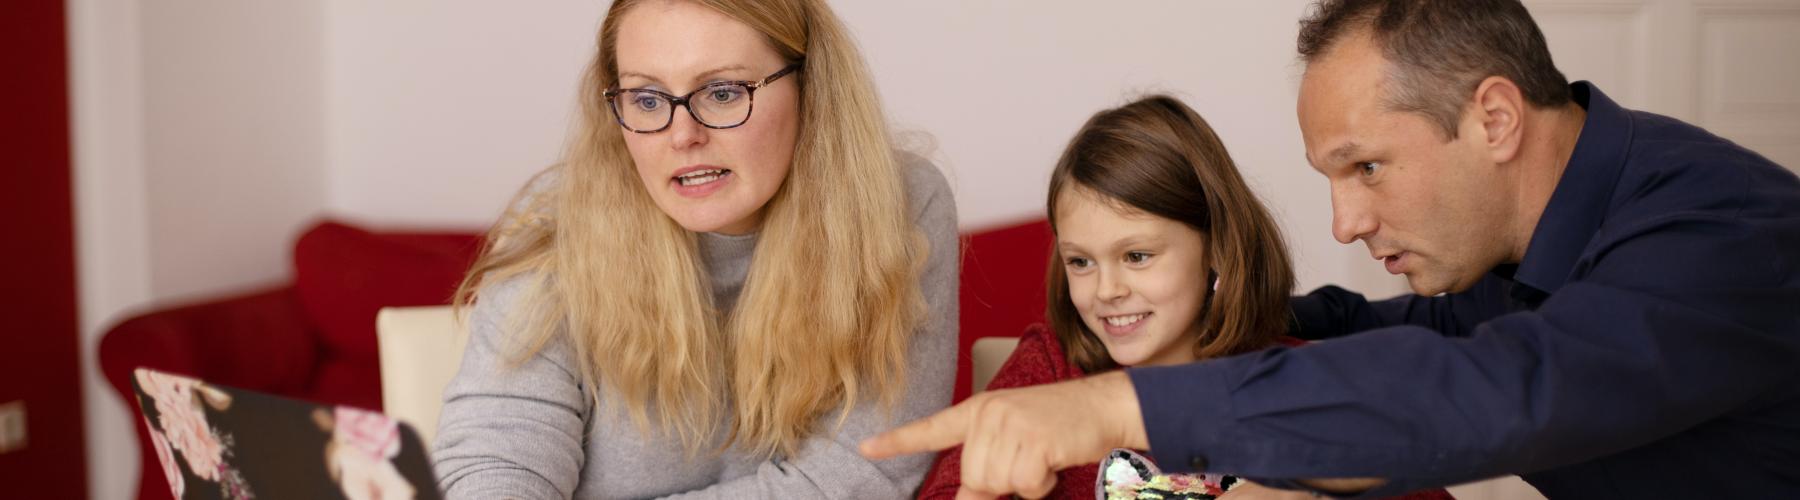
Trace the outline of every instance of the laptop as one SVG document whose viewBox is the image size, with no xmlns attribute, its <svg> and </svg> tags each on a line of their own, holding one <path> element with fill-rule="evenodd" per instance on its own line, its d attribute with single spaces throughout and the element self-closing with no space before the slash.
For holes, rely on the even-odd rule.
<svg viewBox="0 0 1800 500">
<path fill-rule="evenodd" d="M 381 413 L 344 406 L 323 405 L 213 384 L 187 377 L 141 368 L 134 371 L 132 384 L 162 469 L 176 499 L 270 499 L 293 498 L 320 499 L 441 499 L 423 443 L 414 429 Z"/>
</svg>

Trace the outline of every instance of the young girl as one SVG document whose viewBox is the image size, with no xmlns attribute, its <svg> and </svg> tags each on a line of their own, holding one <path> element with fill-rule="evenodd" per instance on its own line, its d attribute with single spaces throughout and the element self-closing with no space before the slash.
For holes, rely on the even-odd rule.
<svg viewBox="0 0 1800 500">
<path fill-rule="evenodd" d="M 1295 278 L 1275 221 L 1243 181 L 1221 142 L 1201 117 L 1176 98 L 1153 96 L 1095 115 L 1076 133 L 1051 175 L 1047 212 L 1056 239 L 1048 272 L 1048 326 L 1031 326 L 987 389 L 1046 384 L 1127 366 L 1171 365 L 1301 343 L 1287 336 L 1289 294 Z M 960 487 L 960 447 L 944 451 L 919 495 L 924 498 L 951 498 Z M 1049 498 L 1095 498 L 1098 465 L 1072 467 L 1061 472 Z M 1233 496 L 1244 493 L 1311 495 L 1268 489 L 1246 483 L 1232 489 Z M 1237 481 L 1214 476 L 1207 481 L 1213 494 Z M 1193 497 L 1210 498 L 1205 487 L 1195 487 Z"/>
</svg>

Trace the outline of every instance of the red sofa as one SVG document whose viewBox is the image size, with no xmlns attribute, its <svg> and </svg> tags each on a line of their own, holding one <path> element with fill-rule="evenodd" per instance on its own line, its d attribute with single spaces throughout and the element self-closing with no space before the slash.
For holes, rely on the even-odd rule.
<svg viewBox="0 0 1800 500">
<path fill-rule="evenodd" d="M 140 366 L 189 375 L 222 384 L 324 403 L 380 409 L 381 400 L 374 320 L 380 307 L 444 304 L 478 249 L 479 237 L 467 234 L 374 233 L 335 222 L 323 222 L 306 231 L 295 246 L 293 283 L 258 292 L 148 313 L 124 321 L 105 334 L 98 347 L 103 374 L 141 421 L 142 413 L 131 394 L 130 371 Z M 970 381 L 969 348 L 978 337 L 1018 335 L 1030 323 L 1042 321 L 1045 296 L 1043 279 L 1051 238 L 1047 223 L 1038 220 L 965 234 L 960 296 L 960 346 L 955 401 L 968 397 Z M 146 473 L 140 477 L 139 499 L 163 499 L 171 497 L 162 474 Z M 136 424 L 143 465 L 158 461 L 143 424 Z"/>
</svg>

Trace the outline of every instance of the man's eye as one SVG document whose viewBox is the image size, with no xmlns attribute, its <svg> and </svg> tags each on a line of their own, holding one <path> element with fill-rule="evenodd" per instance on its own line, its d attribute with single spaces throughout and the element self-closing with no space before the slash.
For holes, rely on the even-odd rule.
<svg viewBox="0 0 1800 500">
<path fill-rule="evenodd" d="M 1355 165 L 1359 173 L 1364 176 L 1371 176 L 1375 174 L 1380 165 L 1378 162 L 1359 162 Z"/>
</svg>

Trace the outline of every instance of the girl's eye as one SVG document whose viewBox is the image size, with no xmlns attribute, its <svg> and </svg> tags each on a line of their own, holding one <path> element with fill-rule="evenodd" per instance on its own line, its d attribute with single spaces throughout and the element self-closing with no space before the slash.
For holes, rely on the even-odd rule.
<svg viewBox="0 0 1800 500">
<path fill-rule="evenodd" d="M 1134 251 L 1125 253 L 1125 258 L 1126 262 L 1136 264 L 1148 261 L 1152 255 L 1146 252 L 1140 252 Z"/>
<path fill-rule="evenodd" d="M 1359 173 L 1366 177 L 1374 175 L 1380 166 L 1379 162 L 1357 162 L 1355 165 Z"/>
<path fill-rule="evenodd" d="M 1090 265 L 1091 265 L 1091 261 L 1083 257 L 1070 257 L 1072 258 L 1067 258 L 1065 262 L 1067 266 L 1076 269 L 1084 269 Z"/>
</svg>

